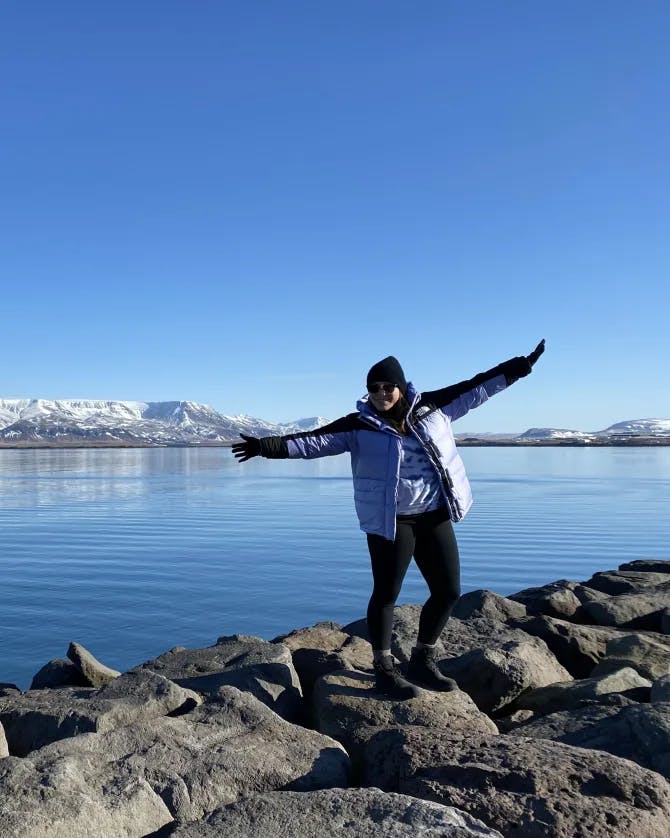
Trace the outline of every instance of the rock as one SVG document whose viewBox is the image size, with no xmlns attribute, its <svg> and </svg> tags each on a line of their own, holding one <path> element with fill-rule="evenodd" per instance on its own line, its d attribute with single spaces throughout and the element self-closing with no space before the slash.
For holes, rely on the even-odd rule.
<svg viewBox="0 0 670 838">
<path fill-rule="evenodd" d="M 7 838 L 96 838 L 104 836 L 123 836 L 127 838 L 139 838 L 157 830 L 172 820 L 168 808 L 144 779 L 124 776 L 115 777 L 102 767 L 92 772 L 85 760 L 60 760 L 38 767 L 29 759 L 9 758 L 0 761 L 0 821 L 3 836 Z"/>
<path fill-rule="evenodd" d="M 502 837 L 500 833 L 467 814 L 454 808 L 376 789 L 351 788 L 326 790 L 305 793 L 285 792 L 268 792 L 236 802 L 216 811 L 202 822 L 179 826 L 172 834 L 173 838 L 214 838 L 218 836 L 234 836 L 238 838 L 306 838 L 310 836 L 326 836 L 334 838 L 467 838 Z"/>
<path fill-rule="evenodd" d="M 17 694 L 21 694 L 21 691 L 16 685 L 8 683 L 0 683 L 0 698 Z"/>
<path fill-rule="evenodd" d="M 523 604 L 526 608 L 529 615 L 535 615 L 542 614 L 562 619 L 571 619 L 581 606 L 581 601 L 577 596 L 574 590 L 579 583 L 569 580 L 560 580 L 540 587 L 531 587 L 510 595 L 509 599 Z"/>
<path fill-rule="evenodd" d="M 601 625 L 607 625 L 660 632 L 663 611 L 667 608 L 668 599 L 670 595 L 670 581 L 661 585 L 651 586 L 643 589 L 637 593 L 627 593 L 611 596 L 604 600 L 587 603 L 582 607 L 589 614 L 592 620 Z"/>
<path fill-rule="evenodd" d="M 272 643 L 253 636 L 236 635 L 220 638 L 214 646 L 195 649 L 175 648 L 151 661 L 142 664 L 135 669 L 155 671 L 182 686 L 200 693 L 208 700 L 215 697 L 222 686 L 234 686 L 253 695 L 283 717 L 290 721 L 302 719 L 303 709 L 300 683 L 288 648 L 282 644 Z"/>
<path fill-rule="evenodd" d="M 612 693 L 625 693 L 638 690 L 640 688 L 651 689 L 651 682 L 643 678 L 633 668 L 625 668 L 609 674 L 566 682 L 553 684 L 525 692 L 516 699 L 513 706 L 513 710 L 529 709 L 539 713 L 546 714 L 560 710 L 577 708 L 588 702 L 598 702 L 606 695 Z"/>
<path fill-rule="evenodd" d="M 436 644 L 436 657 L 440 659 L 456 657 L 477 648 L 498 648 L 509 641 L 527 642 L 529 638 L 526 633 L 508 626 L 506 622 L 489 615 L 473 612 L 472 616 L 465 620 L 451 617 Z M 394 608 L 394 616 L 391 647 L 392 652 L 399 661 L 406 663 L 409 659 L 417 638 L 421 606 L 413 605 L 405 605 Z M 360 620 L 343 627 L 346 633 L 368 639 L 366 620 Z"/>
<path fill-rule="evenodd" d="M 584 585 L 612 596 L 624 593 L 639 592 L 647 588 L 654 587 L 669 582 L 668 574 L 654 572 L 629 570 L 631 571 L 607 571 L 595 573 Z"/>
<path fill-rule="evenodd" d="M 522 736 L 536 736 L 584 748 L 600 750 L 631 760 L 644 767 L 655 771 L 670 779 L 670 703 L 634 704 L 623 708 L 605 707 L 586 707 L 576 711 L 557 713 L 529 723 L 515 731 Z"/>
<path fill-rule="evenodd" d="M 51 742 L 89 732 L 105 732 L 123 725 L 195 707 L 201 701 L 197 695 L 154 673 L 148 672 L 123 674 L 99 690 L 88 688 L 55 688 L 48 690 L 37 690 L 0 699 L 0 720 L 4 726 L 10 751 L 14 756 L 23 756 Z"/>
<path fill-rule="evenodd" d="M 218 700 L 201 705 L 185 716 L 156 718 L 124 726 L 103 734 L 85 734 L 48 745 L 22 760 L 12 758 L 14 767 L 3 784 L 0 780 L 0 823 L 5 812 L 17 810 L 15 795 L 23 777 L 30 776 L 29 793 L 20 799 L 32 801 L 35 787 L 38 783 L 56 797 L 61 794 L 67 777 L 78 776 L 83 796 L 108 784 L 146 783 L 167 807 L 172 818 L 181 821 L 197 820 L 219 807 L 260 792 L 276 790 L 304 791 L 347 786 L 350 761 L 342 747 L 330 738 L 287 722 L 249 694 L 225 685 L 220 689 Z M 144 831 L 92 831 L 88 834 L 142 836 L 152 831 L 148 828 Z M 32 802 L 22 802 L 21 809 L 32 811 Z M 57 824 L 51 835 L 64 835 Z"/>
<path fill-rule="evenodd" d="M 656 638 L 640 634 L 631 634 L 611 639 L 607 644 L 605 657 L 598 663 L 591 674 L 595 676 L 612 672 L 625 667 L 633 667 L 642 677 L 653 681 L 670 672 L 670 639 L 666 640 L 660 634 Z"/>
<path fill-rule="evenodd" d="M 661 624 L 660 631 L 665 635 L 670 635 L 670 607 L 663 610 L 661 617 Z"/>
<path fill-rule="evenodd" d="M 78 667 L 68 660 L 62 659 L 54 659 L 45 664 L 35 675 L 32 680 L 30 690 L 53 688 L 65 686 L 82 687 L 91 686 L 90 682 L 82 673 Z"/>
<path fill-rule="evenodd" d="M 299 629 L 275 639 L 271 642 L 280 642 L 291 651 L 293 662 L 299 678 L 305 700 L 310 698 L 316 679 L 327 673 L 344 669 L 371 671 L 373 660 L 371 646 L 365 639 L 344 633 L 338 623 L 322 622 L 311 627 Z"/>
<path fill-rule="evenodd" d="M 670 561 L 663 560 L 644 559 L 646 560 L 637 560 L 619 565 L 618 571 L 634 571 L 653 572 L 670 574 Z"/>
<path fill-rule="evenodd" d="M 516 602 L 511 599 L 501 596 L 490 590 L 475 590 L 462 595 L 456 603 L 452 612 L 451 617 L 463 620 L 467 619 L 475 615 L 488 617 L 503 622 L 510 618 L 518 618 L 526 616 L 526 606 Z"/>
<path fill-rule="evenodd" d="M 477 708 L 470 697 L 461 691 L 439 692 L 421 689 L 418 697 L 403 701 L 395 701 L 375 692 L 375 676 L 353 671 L 342 671 L 324 676 L 317 681 L 313 692 L 314 716 L 316 726 L 319 731 L 340 741 L 354 759 L 356 750 L 354 733 L 363 726 L 376 727 L 399 725 L 415 725 L 494 734 L 498 732 L 495 724 Z"/>
<path fill-rule="evenodd" d="M 9 751 L 7 742 L 3 727 L 0 722 L 0 759 L 4 758 L 9 756 Z"/>
<path fill-rule="evenodd" d="M 605 656 L 607 643 L 612 639 L 621 636 L 619 630 L 612 628 L 587 626 L 553 618 L 545 615 L 538 615 L 511 621 L 511 625 L 543 640 L 561 665 L 575 678 L 583 678 L 589 676 L 595 665 Z"/>
<path fill-rule="evenodd" d="M 655 703 L 664 702 L 670 702 L 670 675 L 665 675 L 655 681 L 652 685 L 650 697 L 651 702 Z"/>
<path fill-rule="evenodd" d="M 67 656 L 81 672 L 91 686 L 96 687 L 101 687 L 118 677 L 121 673 L 104 665 L 99 661 L 86 649 L 80 644 L 75 642 L 71 642 L 67 652 Z"/>
<path fill-rule="evenodd" d="M 479 709 L 486 713 L 497 711 L 509 704 L 524 691 L 556 682 L 569 680 L 572 676 L 558 662 L 541 640 L 527 636 L 523 642 L 510 641 L 495 649 L 483 648 L 474 650 L 456 658 L 451 658 L 440 662 L 440 669 L 447 676 L 455 679 L 461 689 L 470 695 Z"/>
<path fill-rule="evenodd" d="M 632 835 L 648 838 L 666 838 L 670 814 L 670 786 L 664 778 L 627 760 L 598 751 L 574 747 L 551 741 L 513 736 L 459 736 L 425 728 L 408 726 L 383 730 L 371 737 L 365 750 L 365 784 L 454 806 L 497 828 L 508 838 L 626 838 Z"/>
</svg>

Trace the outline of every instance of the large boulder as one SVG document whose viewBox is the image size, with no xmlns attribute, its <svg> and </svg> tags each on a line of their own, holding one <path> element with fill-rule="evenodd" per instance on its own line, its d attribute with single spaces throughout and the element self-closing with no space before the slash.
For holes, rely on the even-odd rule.
<svg viewBox="0 0 670 838">
<path fill-rule="evenodd" d="M 79 670 L 91 687 L 102 687 L 122 674 L 118 671 L 107 666 L 94 657 L 92 653 L 79 643 L 72 641 L 67 651 L 67 656 L 70 660 Z"/>
<path fill-rule="evenodd" d="M 588 580 L 583 585 L 611 596 L 626 593 L 638 592 L 648 588 L 652 588 L 669 582 L 668 574 L 654 572 L 634 570 L 611 570 L 596 573 Z"/>
<path fill-rule="evenodd" d="M 461 689 L 470 695 L 479 709 L 486 713 L 492 713 L 508 705 L 518 696 L 527 690 L 570 679 L 570 673 L 560 665 L 543 641 L 527 635 L 523 641 L 512 641 L 501 644 L 498 648 L 478 648 L 456 658 L 451 658 L 440 662 L 441 671 L 456 681 Z"/>
<path fill-rule="evenodd" d="M 127 725 L 104 734 L 85 734 L 48 745 L 21 760 L 11 757 L 0 762 L 0 773 L 8 762 L 9 766 L 0 777 L 0 823 L 16 825 L 16 835 L 37 838 L 57 836 L 123 835 L 132 838 L 148 835 L 172 819 L 182 821 L 199 820 L 216 808 L 262 791 L 281 790 L 307 791 L 348 785 L 349 759 L 342 747 L 330 738 L 287 722 L 251 695 L 230 687 L 221 687 L 217 700 L 195 708 L 191 713 L 178 717 L 164 717 Z M 138 816 L 135 827 L 131 817 L 137 813 L 135 798 L 140 792 L 150 799 L 143 802 L 154 823 Z M 107 801 L 107 789 L 136 789 L 131 800 L 114 792 Z M 86 833 L 82 824 L 90 812 L 100 821 Z M 80 796 L 76 805 L 67 806 L 62 802 L 72 795 L 74 787 Z M 39 823 L 32 832 L 19 832 L 22 821 Z M 106 808 L 113 808 L 116 821 L 110 820 Z M 118 823 L 131 824 L 120 830 Z"/>
<path fill-rule="evenodd" d="M 376 789 L 351 788 L 325 790 L 305 793 L 285 792 L 269 792 L 242 800 L 217 810 L 204 821 L 179 826 L 171 834 L 171 838 L 214 838 L 218 836 L 234 836 L 238 838 L 305 838 L 312 836 L 327 836 L 331 838 L 468 838 L 502 838 L 502 834 L 469 815 L 454 808 Z"/>
<path fill-rule="evenodd" d="M 643 678 L 633 668 L 624 668 L 615 672 L 589 678 L 556 683 L 525 692 L 516 699 L 511 709 L 516 710 L 525 709 L 544 714 L 551 713 L 561 710 L 577 708 L 587 703 L 603 701 L 605 697 L 613 693 L 628 695 L 634 698 L 644 692 L 644 697 L 648 697 L 651 686 L 651 682 Z"/>
<path fill-rule="evenodd" d="M 629 838 L 633 835 L 649 838 L 666 838 L 670 816 L 670 784 L 662 777 L 629 761 L 598 751 L 574 747 L 546 740 L 512 736 L 460 736 L 425 728 L 409 726 L 382 730 L 369 737 L 365 753 L 365 784 L 457 807 L 501 831 L 508 838 Z"/>
<path fill-rule="evenodd" d="M 127 838 L 138 838 L 152 833 L 173 820 L 166 805 L 146 781 L 138 777 L 115 775 L 105 765 L 91 769 L 85 760 L 72 758 L 59 760 L 38 767 L 29 759 L 10 757 L 0 761 L 0 834 L 5 838 L 96 838 L 104 836 L 123 836 Z"/>
<path fill-rule="evenodd" d="M 596 624 L 660 632 L 662 625 L 662 615 L 667 606 L 670 595 L 670 581 L 663 584 L 641 588 L 639 592 L 618 594 L 599 601 L 587 602 L 583 607 Z"/>
<path fill-rule="evenodd" d="M 619 565 L 618 570 L 623 571 L 645 571 L 670 574 L 670 560 L 665 560 L 643 559 L 641 560 L 636 560 Z"/>
<path fill-rule="evenodd" d="M 511 621 L 511 625 L 543 640 L 561 665 L 575 678 L 583 678 L 588 676 L 599 661 L 606 655 L 607 642 L 622 635 L 618 629 L 612 628 L 588 626 L 543 615 L 537 615 Z"/>
<path fill-rule="evenodd" d="M 306 700 L 310 698 L 316 680 L 327 673 L 343 669 L 368 671 L 372 669 L 373 659 L 371 645 L 362 638 L 345 633 L 339 624 L 331 622 L 322 622 L 310 627 L 298 629 L 288 634 L 277 637 L 272 642 L 281 643 L 290 650 L 295 668 L 299 677 L 303 693 Z"/>
<path fill-rule="evenodd" d="M 456 603 L 451 613 L 451 617 L 465 620 L 475 616 L 482 616 L 503 622 L 511 618 L 518 618 L 526 616 L 526 607 L 520 603 L 499 595 L 492 591 L 484 589 L 478 589 L 462 595 Z"/>
<path fill-rule="evenodd" d="M 300 721 L 303 715 L 302 692 L 289 649 L 283 644 L 269 642 L 255 636 L 235 635 L 219 638 L 216 644 L 210 647 L 193 649 L 177 647 L 152 660 L 139 665 L 136 669 L 154 671 L 187 688 L 197 692 L 207 699 L 215 698 L 221 686 L 233 686 L 250 693 L 280 715 L 290 721 Z"/>
<path fill-rule="evenodd" d="M 34 675 L 30 687 L 31 690 L 62 687 L 64 686 L 83 687 L 91 686 L 89 679 L 85 677 L 81 671 L 75 664 L 68 660 L 59 658 L 50 661 L 46 664 Z"/>
<path fill-rule="evenodd" d="M 324 676 L 317 681 L 313 694 L 314 718 L 317 729 L 341 742 L 354 759 L 356 755 L 355 734 L 362 727 L 380 727 L 398 725 L 421 725 L 427 727 L 495 734 L 498 728 L 486 715 L 478 710 L 471 698 L 462 691 L 439 692 L 421 689 L 417 698 L 401 701 L 393 700 L 376 692 L 374 676 L 358 672 L 342 671 Z"/>
<path fill-rule="evenodd" d="M 616 707 L 590 706 L 571 711 L 562 711 L 535 720 L 518 728 L 512 735 L 539 737 L 585 748 L 601 750 L 633 761 L 670 779 L 670 703 L 636 704 L 620 708 Z"/>
<path fill-rule="evenodd" d="M 666 638 L 662 635 L 650 636 L 637 633 L 613 638 L 607 644 L 605 657 L 601 660 L 593 670 L 591 674 L 595 676 L 615 671 L 625 667 L 632 667 L 643 677 L 653 681 L 665 675 L 670 673 L 670 638 Z"/>
<path fill-rule="evenodd" d="M 200 702 L 198 695 L 177 685 L 162 676 L 146 671 L 121 675 L 98 690 L 90 688 L 65 688 L 30 691 L 0 698 L 0 720 L 5 727 L 10 753 L 16 756 L 23 756 L 51 742 L 89 732 L 105 732 L 126 724 L 191 709 Z"/>
<path fill-rule="evenodd" d="M 572 619 L 581 607 L 581 601 L 575 593 L 575 589 L 579 583 L 569 580 L 559 580 L 543 586 L 528 588 L 510 595 L 509 599 L 523 605 L 529 615 L 535 615 L 542 614 L 561 619 Z"/>
</svg>

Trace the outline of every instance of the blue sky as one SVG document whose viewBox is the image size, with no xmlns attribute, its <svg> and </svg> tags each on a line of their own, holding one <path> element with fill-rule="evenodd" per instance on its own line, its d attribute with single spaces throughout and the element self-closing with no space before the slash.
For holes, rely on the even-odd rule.
<svg viewBox="0 0 670 838">
<path fill-rule="evenodd" d="M 430 389 L 469 377 L 546 339 L 548 348 L 532 375 L 462 420 L 456 430 L 521 431 L 535 425 L 595 430 L 624 419 L 670 416 L 668 290 L 670 195 L 670 8 L 666 2 L 491 0 L 245 2 L 9 0 L 3 6 L 0 30 L 2 196 L 0 200 L 2 369 L 0 397 L 85 398 L 200 401 L 228 414 L 247 413 L 277 422 L 317 414 L 333 418 L 350 411 L 364 389 L 365 372 L 378 358 L 395 353 L 418 388 Z"/>
</svg>

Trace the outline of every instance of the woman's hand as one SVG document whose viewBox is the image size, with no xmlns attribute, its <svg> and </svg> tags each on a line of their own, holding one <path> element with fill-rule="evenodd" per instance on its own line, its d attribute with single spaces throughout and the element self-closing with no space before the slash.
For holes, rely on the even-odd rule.
<svg viewBox="0 0 670 838">
<path fill-rule="evenodd" d="M 232 446 L 232 450 L 235 457 L 240 464 L 256 456 L 260 455 L 261 451 L 260 439 L 242 434 L 239 434 L 243 441 L 242 443 L 237 443 Z"/>
</svg>

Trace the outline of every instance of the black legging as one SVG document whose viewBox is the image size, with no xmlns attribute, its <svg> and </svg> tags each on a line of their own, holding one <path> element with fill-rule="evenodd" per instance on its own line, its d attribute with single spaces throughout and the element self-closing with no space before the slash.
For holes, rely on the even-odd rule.
<svg viewBox="0 0 670 838">
<path fill-rule="evenodd" d="M 422 608 L 419 625 L 418 642 L 434 645 L 445 626 L 451 611 L 460 594 L 460 569 L 458 549 L 452 525 L 445 508 L 410 517 L 398 517 L 395 541 L 390 541 L 378 535 L 366 535 L 371 558 L 374 586 L 367 613 L 368 634 L 374 650 L 390 649 L 394 606 L 412 555 L 429 588 L 430 596 Z"/>
</svg>

